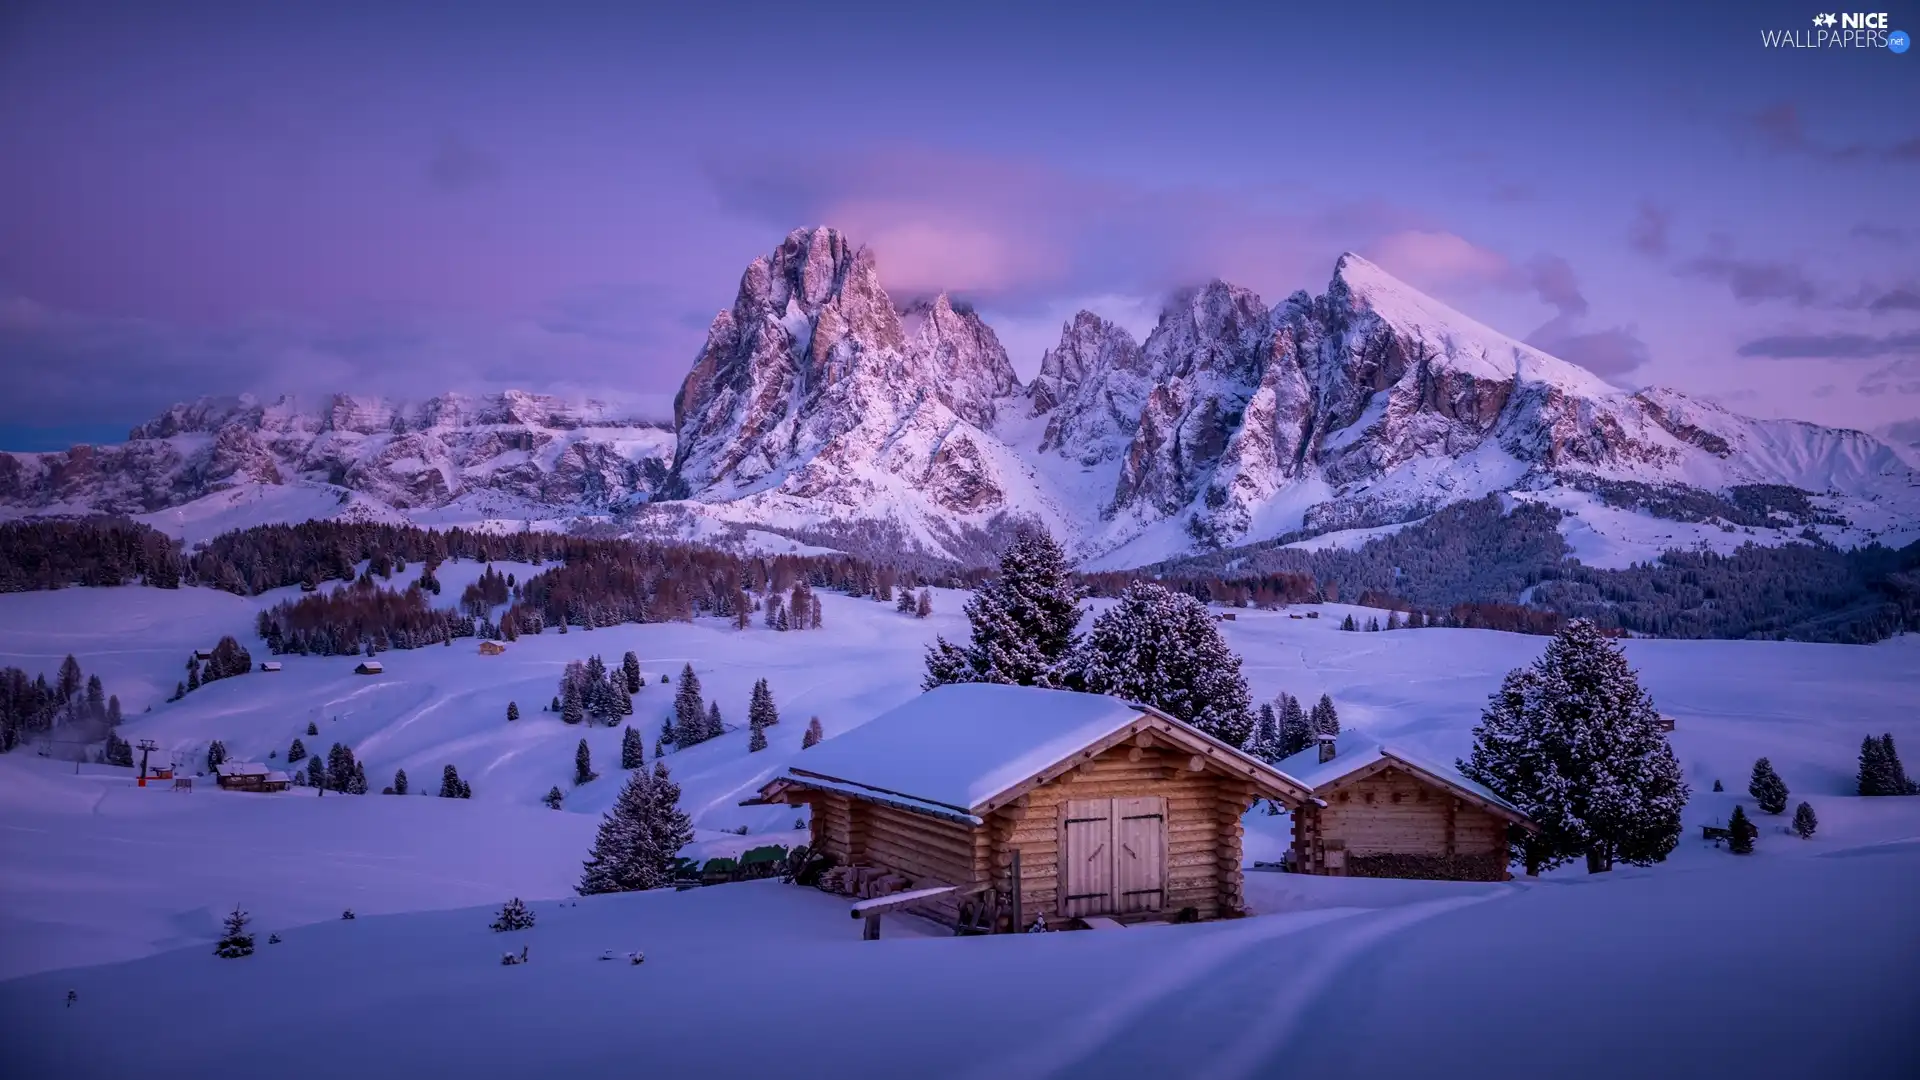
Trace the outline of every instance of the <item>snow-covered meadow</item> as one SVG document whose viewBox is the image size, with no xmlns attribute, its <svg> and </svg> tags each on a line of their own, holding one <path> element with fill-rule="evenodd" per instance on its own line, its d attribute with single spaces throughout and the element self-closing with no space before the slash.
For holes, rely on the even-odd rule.
<svg viewBox="0 0 1920 1080">
<path fill-rule="evenodd" d="M 1563 1075 L 1901 1075 L 1916 1046 L 1899 1019 L 1919 1014 L 1920 799 L 1862 799 L 1849 794 L 1861 736 L 1885 732 L 1920 748 L 1920 639 L 1863 646 L 1633 640 L 1627 644 L 1695 791 L 1680 848 L 1664 865 L 1493 886 L 1247 874 L 1254 920 L 1036 938 L 917 940 L 913 920 L 889 918 L 886 940 L 863 944 L 842 900 L 770 883 L 567 901 L 599 816 L 617 793 L 619 729 L 572 727 L 543 709 L 567 660 L 636 651 L 648 678 L 630 721 L 653 741 L 683 664 L 691 664 L 735 732 L 668 757 L 703 853 L 795 838 L 796 810 L 736 805 L 796 754 L 809 716 L 838 733 L 918 693 L 921 649 L 937 634 L 964 637 L 963 594 L 937 591 L 929 620 L 829 592 L 821 631 L 736 630 L 719 619 L 543 634 L 482 657 L 472 643 L 382 654 L 384 676 L 354 676 L 352 658 L 283 657 L 284 670 L 218 681 L 167 704 L 188 652 L 231 632 L 264 660 L 252 618 L 282 597 L 128 588 L 0 595 L 0 664 L 50 671 L 69 650 L 124 701 L 129 739 L 150 738 L 191 763 L 218 737 L 238 761 L 350 743 L 377 791 L 401 767 L 427 793 L 450 762 L 475 789 L 472 801 L 390 797 L 136 789 L 126 771 L 13 754 L 0 758 L 0 952 L 0 1007 L 20 1036 L 0 1040 L 0 1073 L 27 1076 L 181 1075 L 204 1068 L 209 1045 L 291 1076 L 338 1072 L 336 1054 L 306 1055 L 291 1033 L 349 1034 L 360 1071 L 700 1075 L 970 1076 L 1271 1075 L 1276 1067 L 1329 1076 L 1454 1062 Z M 1241 612 L 1222 626 L 1259 699 L 1332 694 L 1345 725 L 1443 761 L 1465 752 L 1481 704 L 1505 672 L 1538 656 L 1545 639 L 1467 629 L 1340 633 L 1343 606 Z M 1820 833 L 1804 842 L 1764 815 L 1757 854 L 1740 860 L 1699 840 L 1699 824 L 1724 821 L 1761 754 L 1820 815 Z M 243 962 L 210 955 L 220 916 L 237 902 L 253 912 L 262 947 Z M 783 716 L 766 752 L 747 754 L 746 700 L 765 676 Z M 490 910 L 513 894 L 532 901 L 540 925 L 519 934 L 489 934 Z M 1247 860 L 1277 859 L 1288 819 L 1249 815 Z M 601 779 L 572 788 L 573 748 L 584 734 Z M 479 566 L 449 562 L 438 572 L 449 604 Z M 503 969 L 498 955 L 525 942 L 533 962 Z M 641 968 L 597 959 L 636 948 L 649 956 Z M 539 805 L 554 784 L 567 793 L 561 813 Z"/>
</svg>

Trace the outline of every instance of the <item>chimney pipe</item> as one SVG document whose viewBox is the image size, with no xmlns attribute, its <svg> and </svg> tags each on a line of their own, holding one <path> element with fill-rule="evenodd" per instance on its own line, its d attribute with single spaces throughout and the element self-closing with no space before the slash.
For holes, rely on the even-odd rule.
<svg viewBox="0 0 1920 1080">
<path fill-rule="evenodd" d="M 1334 736 L 1328 735 L 1323 735 L 1318 738 L 1319 762 L 1324 763 L 1331 761 L 1336 755 L 1336 740 Z"/>
</svg>

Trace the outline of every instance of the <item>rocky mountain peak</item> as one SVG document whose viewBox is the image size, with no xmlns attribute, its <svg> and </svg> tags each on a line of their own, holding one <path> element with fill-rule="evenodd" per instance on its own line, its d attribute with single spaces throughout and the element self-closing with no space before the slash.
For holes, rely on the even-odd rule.
<svg viewBox="0 0 1920 1080">
<path fill-rule="evenodd" d="M 909 303 L 901 312 L 907 352 L 936 396 L 961 417 L 978 426 L 989 427 L 996 421 L 999 400 L 1020 392 L 1020 384 L 1007 353 L 992 330 L 968 303 L 955 304 L 945 292 L 932 299 Z"/>
</svg>

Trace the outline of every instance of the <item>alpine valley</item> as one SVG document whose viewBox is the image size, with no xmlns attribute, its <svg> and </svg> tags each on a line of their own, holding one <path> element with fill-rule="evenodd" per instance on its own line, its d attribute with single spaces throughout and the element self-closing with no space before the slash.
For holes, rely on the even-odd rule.
<svg viewBox="0 0 1920 1080">
<path fill-rule="evenodd" d="M 665 421 L 523 392 L 400 403 L 341 395 L 323 403 L 212 398 L 175 406 L 116 445 L 0 455 L 0 507 L 10 516 L 103 513 L 132 516 L 190 541 L 258 522 L 334 517 L 498 528 L 603 526 L 726 543 L 776 535 L 836 548 L 895 546 L 965 562 L 981 562 L 996 536 L 1018 520 L 1041 520 L 1091 568 L 1127 567 L 1256 542 L 1350 543 L 1489 493 L 1559 507 L 1570 548 L 1588 562 L 1621 564 L 1672 548 L 1816 538 L 1845 547 L 1920 538 L 1920 475 L 1891 446 L 1864 432 L 1745 417 L 1671 389 L 1627 390 L 1472 320 L 1353 254 L 1341 256 L 1323 295 L 1300 291 L 1272 305 L 1248 290 L 1217 280 L 1174 296 L 1143 343 L 1091 311 L 1075 314 L 1024 386 L 994 332 L 970 306 L 945 296 L 899 304 L 886 292 L 874 255 L 828 227 L 797 230 L 746 269 L 731 308 L 717 314 Z"/>
</svg>

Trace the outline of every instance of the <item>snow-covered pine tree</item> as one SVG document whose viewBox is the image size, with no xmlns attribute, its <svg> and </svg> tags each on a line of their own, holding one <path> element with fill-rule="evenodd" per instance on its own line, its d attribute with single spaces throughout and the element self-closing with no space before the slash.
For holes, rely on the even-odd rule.
<svg viewBox="0 0 1920 1080">
<path fill-rule="evenodd" d="M 575 767 L 574 784 L 578 786 L 589 782 L 597 778 L 597 774 L 592 771 L 589 746 L 585 739 L 581 738 L 578 743 L 575 756 Z"/>
<path fill-rule="evenodd" d="M 514 897 L 498 913 L 495 920 L 490 925 L 490 929 L 496 932 L 510 932 L 530 928 L 535 925 L 535 916 L 518 897 Z"/>
<path fill-rule="evenodd" d="M 316 736 L 319 734 L 316 722 L 310 721 L 306 733 L 310 737 Z"/>
<path fill-rule="evenodd" d="M 327 774 L 323 758 L 316 754 L 308 758 L 307 782 L 308 786 L 324 790 L 327 785 Z"/>
<path fill-rule="evenodd" d="M 215 955 L 222 958 L 238 958 L 251 955 L 254 950 L 254 935 L 246 929 L 251 918 L 237 904 L 235 909 L 224 919 L 223 934 L 216 946 Z"/>
<path fill-rule="evenodd" d="M 365 775 L 363 762 L 355 761 L 352 774 L 346 789 L 346 794 L 363 795 L 368 794 L 369 786 Z"/>
<path fill-rule="evenodd" d="M 1072 688 L 1120 697 L 1159 709 L 1234 747 L 1244 746 L 1253 728 L 1250 697 L 1239 657 L 1227 647 L 1206 607 L 1194 598 L 1148 581 L 1132 584 L 1113 606 L 1096 618 L 1086 638 L 1059 670 L 1064 682 Z"/>
<path fill-rule="evenodd" d="M 926 651 L 924 689 L 955 682 L 983 682 L 1054 686 L 1056 669 L 1075 649 L 1080 591 L 1064 552 L 1043 528 L 1024 528 L 1001 556 L 998 577 L 982 585 L 964 607 L 971 626 L 971 645 L 959 646 L 940 638 Z"/>
<path fill-rule="evenodd" d="M 562 807 L 564 796 L 556 784 L 551 788 L 542 801 L 550 809 L 559 811 Z"/>
<path fill-rule="evenodd" d="M 1748 793 L 1755 799 L 1759 809 L 1766 814 L 1783 814 L 1788 804 L 1789 789 L 1771 765 L 1769 758 L 1761 757 L 1754 763 Z"/>
<path fill-rule="evenodd" d="M 455 765 L 449 764 L 443 768 L 443 778 L 439 796 L 443 798 L 461 798 L 464 783 L 459 776 Z"/>
<path fill-rule="evenodd" d="M 1280 738 L 1280 751 L 1283 759 L 1315 745 L 1315 734 L 1312 724 L 1297 698 L 1290 694 L 1282 693 L 1279 700 Z"/>
<path fill-rule="evenodd" d="M 765 677 L 757 680 L 750 695 L 749 712 L 749 722 L 764 728 L 778 725 L 779 718 L 769 685 Z"/>
<path fill-rule="evenodd" d="M 809 748 L 821 742 L 824 737 L 823 727 L 819 718 L 815 716 L 810 719 L 802 739 L 802 749 Z"/>
<path fill-rule="evenodd" d="M 1891 733 L 1882 735 L 1882 751 L 1892 795 L 1913 795 L 1920 792 L 1920 788 L 1908 778 L 1898 754 Z"/>
<path fill-rule="evenodd" d="M 933 613 L 932 597 L 930 589 L 923 587 L 920 591 L 916 600 L 914 612 L 917 618 L 927 618 Z"/>
<path fill-rule="evenodd" d="M 1368 621 L 1365 628 L 1366 632 L 1377 632 L 1382 629 L 1377 616 L 1371 616 Z"/>
<path fill-rule="evenodd" d="M 1312 709 L 1308 722 L 1316 739 L 1337 736 L 1341 729 L 1336 707 L 1328 694 L 1324 693 Z"/>
<path fill-rule="evenodd" d="M 768 746 L 768 740 L 766 736 L 764 727 L 760 723 L 749 720 L 750 734 L 748 749 L 750 753 L 765 750 Z"/>
<path fill-rule="evenodd" d="M 725 726 L 716 700 L 710 702 L 702 731 L 702 741 L 718 737 L 724 733 Z"/>
<path fill-rule="evenodd" d="M 1863 739 L 1859 760 L 1857 787 L 1858 794 L 1862 796 L 1881 796 L 1896 795 L 1901 793 L 1895 786 L 1892 770 L 1886 756 L 1885 744 L 1870 735 Z"/>
<path fill-rule="evenodd" d="M 394 794 L 403 796 L 409 794 L 409 783 L 404 769 L 397 769 L 392 784 Z"/>
<path fill-rule="evenodd" d="M 206 757 L 206 767 L 208 771 L 213 771 L 227 760 L 227 751 L 222 740 L 214 739 L 209 745 Z"/>
<path fill-rule="evenodd" d="M 516 721 L 521 717 L 517 706 L 517 702 L 510 701 L 506 711 L 506 719 L 510 722 Z"/>
<path fill-rule="evenodd" d="M 350 748 L 336 741 L 329 749 L 327 757 L 327 774 L 329 778 L 329 790 L 347 794 L 354 777 L 356 763 Z"/>
<path fill-rule="evenodd" d="M 1279 721 L 1271 703 L 1263 703 L 1260 707 L 1253 737 L 1249 752 L 1254 756 L 1268 762 L 1277 761 L 1283 756 L 1280 752 L 1280 742 Z"/>
<path fill-rule="evenodd" d="M 659 861 L 652 852 L 653 778 L 647 771 L 639 770 L 630 774 L 613 807 L 604 814 L 577 890 L 582 896 L 653 888 L 665 883 L 665 877 L 659 871 Z"/>
<path fill-rule="evenodd" d="M 1340 630 L 1345 631 L 1356 631 L 1357 629 L 1353 615 L 1349 612 L 1344 618 L 1340 626 Z"/>
<path fill-rule="evenodd" d="M 584 708 L 581 689 L 577 683 L 570 681 L 565 685 L 561 699 L 561 717 L 566 724 L 579 724 L 584 718 Z"/>
<path fill-rule="evenodd" d="M 622 657 L 621 672 L 624 677 L 626 689 L 629 694 L 638 694 L 644 685 L 644 681 L 639 661 L 636 652 L 629 650 Z"/>
<path fill-rule="evenodd" d="M 1724 792 L 1724 787 L 1721 781 L 1717 778 L 1713 781 L 1712 790 L 1714 792 Z"/>
<path fill-rule="evenodd" d="M 914 597 L 910 589 L 902 588 L 898 593 L 896 603 L 896 611 L 902 614 L 913 614 L 915 609 Z"/>
<path fill-rule="evenodd" d="M 1742 806 L 1736 804 L 1729 820 L 1728 827 L 1729 838 L 1728 847 L 1731 852 L 1737 854 L 1751 854 L 1754 849 L 1754 841 L 1758 834 L 1758 829 L 1746 815 Z"/>
<path fill-rule="evenodd" d="M 620 768 L 628 770 L 643 767 L 645 763 L 645 741 L 638 731 L 629 725 L 624 728 L 622 736 Z"/>
<path fill-rule="evenodd" d="M 1541 829 L 1516 835 L 1515 853 L 1533 874 L 1584 855 L 1591 873 L 1609 870 L 1616 860 L 1642 866 L 1664 859 L 1679 841 L 1681 812 L 1689 793 L 1677 761 L 1659 727 L 1658 714 L 1620 650 L 1587 620 L 1575 619 L 1560 630 L 1534 665 L 1509 672 L 1483 712 L 1470 759 L 1458 763 L 1463 773 L 1511 801 Z"/>
<path fill-rule="evenodd" d="M 684 748 L 700 742 L 705 729 L 704 718 L 705 710 L 700 682 L 690 664 L 683 665 L 683 671 L 675 694 L 674 713 L 671 722 L 671 734 L 679 746 Z"/>
<path fill-rule="evenodd" d="M 291 765 L 307 757 L 307 751 L 301 739 L 296 736 L 289 747 L 286 759 L 287 763 Z"/>
<path fill-rule="evenodd" d="M 670 881 L 678 851 L 693 840 L 693 829 L 690 817 L 680 808 L 681 788 L 671 778 L 667 763 L 656 759 L 648 792 L 651 812 L 647 819 L 652 842 L 642 847 L 641 852 L 656 860 L 653 871 L 663 883 Z"/>
<path fill-rule="evenodd" d="M 1795 832 L 1803 839 L 1810 839 L 1814 834 L 1818 826 L 1817 816 L 1809 803 L 1803 801 L 1797 806 L 1792 822 L 1792 826 Z"/>
</svg>

